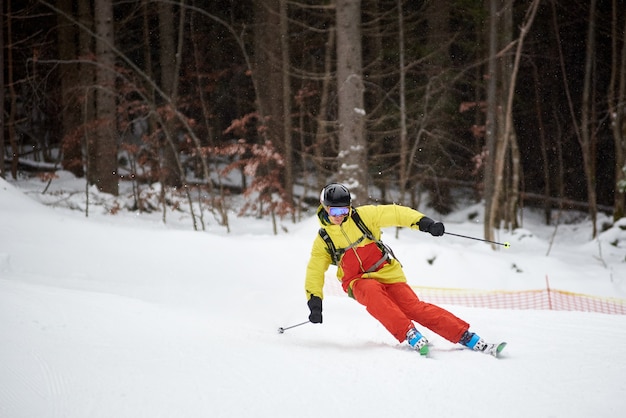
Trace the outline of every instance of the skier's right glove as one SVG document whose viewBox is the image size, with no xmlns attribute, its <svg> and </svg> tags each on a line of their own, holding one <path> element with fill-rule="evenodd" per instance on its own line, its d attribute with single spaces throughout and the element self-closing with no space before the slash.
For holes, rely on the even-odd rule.
<svg viewBox="0 0 626 418">
<path fill-rule="evenodd" d="M 310 310 L 309 321 L 312 323 L 322 323 L 322 299 L 317 296 L 312 296 L 307 303 Z"/>
</svg>

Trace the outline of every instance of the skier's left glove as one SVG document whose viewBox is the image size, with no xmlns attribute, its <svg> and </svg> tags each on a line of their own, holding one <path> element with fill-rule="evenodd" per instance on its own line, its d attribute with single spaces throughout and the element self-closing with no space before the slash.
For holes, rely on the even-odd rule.
<svg viewBox="0 0 626 418">
<path fill-rule="evenodd" d="M 430 218 L 423 216 L 418 223 L 420 231 L 424 232 L 428 232 L 434 236 L 442 236 L 445 232 L 445 228 L 443 223 L 434 221 Z"/>
<path fill-rule="evenodd" d="M 322 323 L 322 299 L 317 296 L 312 296 L 307 303 L 310 310 L 309 321 L 313 323 Z"/>
</svg>

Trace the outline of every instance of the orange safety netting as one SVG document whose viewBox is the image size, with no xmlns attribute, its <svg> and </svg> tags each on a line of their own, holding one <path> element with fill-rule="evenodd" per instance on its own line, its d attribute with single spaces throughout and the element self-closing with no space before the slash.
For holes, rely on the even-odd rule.
<svg viewBox="0 0 626 418">
<path fill-rule="evenodd" d="M 615 314 L 626 315 L 626 300 L 608 297 L 602 297 L 553 289 L 548 286 L 546 289 L 530 290 L 485 290 L 438 288 L 415 286 L 411 286 L 422 300 L 439 305 L 444 304 L 497 309 L 524 309 L 592 312 L 608 314 Z M 334 295 L 345 295 L 337 281 L 328 279 L 324 293 Z"/>
<path fill-rule="evenodd" d="M 472 307 L 481 307 L 499 309 L 526 309 L 591 312 L 626 315 L 626 300 L 621 299 L 595 296 L 553 289 L 506 291 L 502 290 L 492 291 L 482 291 L 466 289 L 444 289 L 420 287 L 412 286 L 422 300 L 437 304 L 448 304 Z"/>
</svg>

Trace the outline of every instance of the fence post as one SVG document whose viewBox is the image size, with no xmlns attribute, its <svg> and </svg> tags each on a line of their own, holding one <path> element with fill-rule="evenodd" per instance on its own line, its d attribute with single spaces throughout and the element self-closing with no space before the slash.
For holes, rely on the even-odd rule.
<svg viewBox="0 0 626 418">
<path fill-rule="evenodd" d="M 546 284 L 547 293 L 548 299 L 548 306 L 549 310 L 553 310 L 552 305 L 551 294 L 551 290 L 550 288 L 548 275 L 546 274 L 545 278 Z"/>
</svg>

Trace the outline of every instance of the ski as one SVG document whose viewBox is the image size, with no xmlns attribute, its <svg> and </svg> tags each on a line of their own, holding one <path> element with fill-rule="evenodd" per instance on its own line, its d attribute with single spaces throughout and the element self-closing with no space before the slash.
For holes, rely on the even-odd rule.
<svg viewBox="0 0 626 418">
<path fill-rule="evenodd" d="M 428 343 L 419 348 L 419 352 L 420 356 L 424 356 L 427 357 L 430 351 L 430 348 Z"/>
<path fill-rule="evenodd" d="M 497 358 L 499 357 L 501 352 L 503 351 L 507 344 L 506 342 L 502 342 L 498 344 L 494 344 L 494 347 L 488 353 Z"/>
<path fill-rule="evenodd" d="M 489 343 L 485 344 L 484 348 L 476 351 L 482 352 L 486 354 L 492 355 L 494 357 L 498 358 L 505 347 L 506 347 L 507 343 L 506 342 L 503 342 L 499 343 Z"/>
<path fill-rule="evenodd" d="M 435 354 L 436 357 L 436 353 L 444 352 L 461 351 L 467 350 L 465 347 L 449 347 L 447 348 L 434 346 L 434 345 L 429 344 L 419 349 L 419 353 L 421 357 L 428 358 L 432 359 Z"/>
<path fill-rule="evenodd" d="M 429 343 L 417 350 L 412 347 L 408 346 L 402 346 L 403 349 L 408 349 L 419 353 L 421 357 L 432 358 L 431 355 L 435 352 L 442 352 L 465 351 L 465 350 L 474 351 L 465 347 L 459 346 L 446 348 L 433 346 Z M 502 351 L 503 351 L 507 344 L 506 342 L 503 342 L 495 344 L 487 344 L 484 350 L 478 351 L 483 353 L 488 354 L 496 358 L 499 358 Z"/>
</svg>

